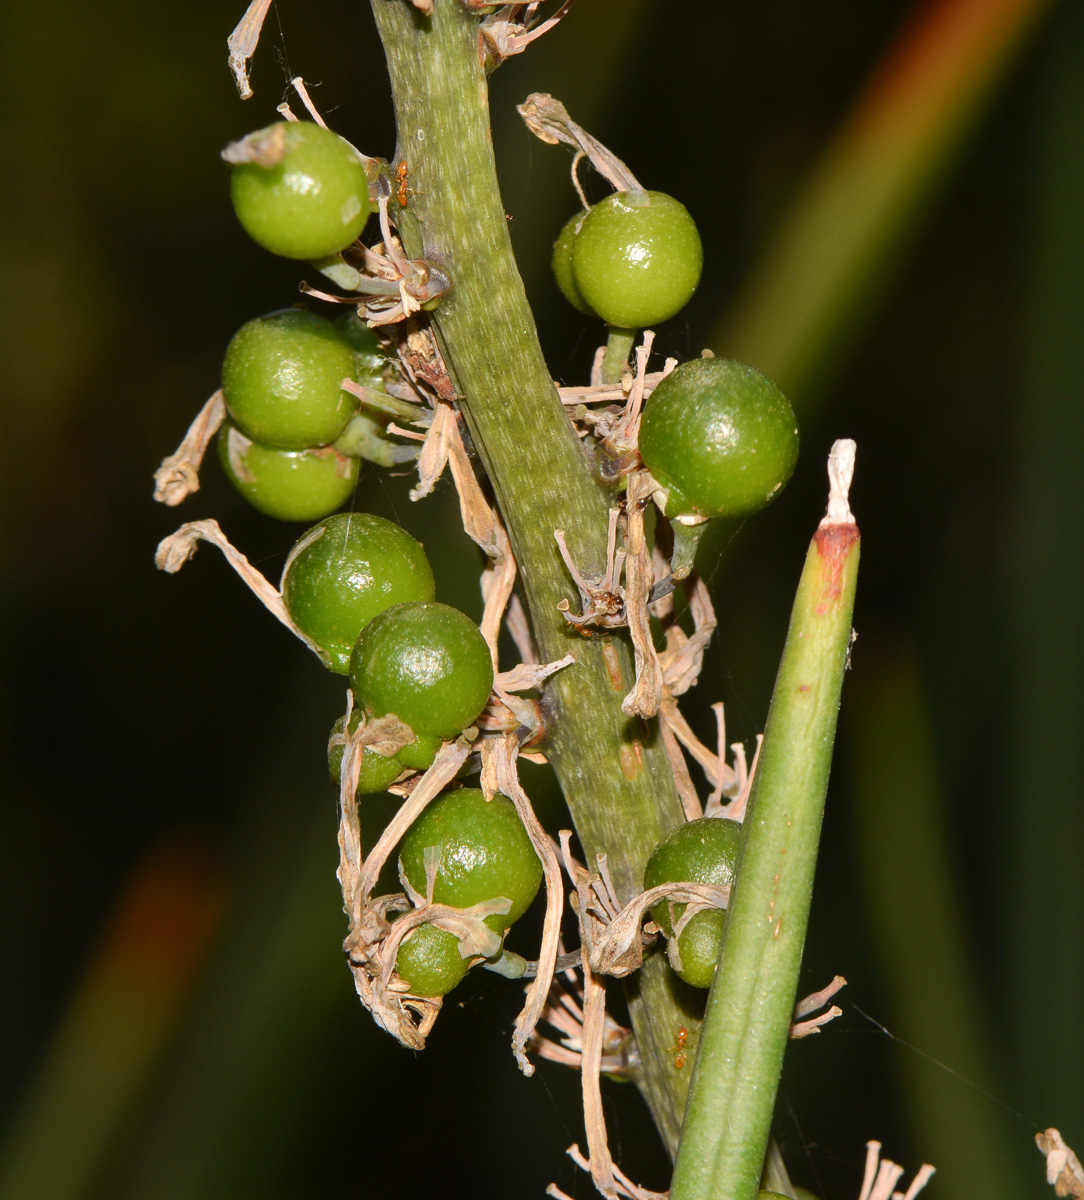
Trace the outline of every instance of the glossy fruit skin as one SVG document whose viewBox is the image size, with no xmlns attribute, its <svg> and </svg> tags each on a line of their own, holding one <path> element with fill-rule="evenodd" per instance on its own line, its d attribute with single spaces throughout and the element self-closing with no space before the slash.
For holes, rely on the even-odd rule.
<svg viewBox="0 0 1084 1200">
<path fill-rule="evenodd" d="M 458 610 L 439 603 L 400 603 L 379 614 L 363 628 L 354 647 L 350 667 L 351 682 L 357 702 L 378 717 L 392 712 L 419 734 L 452 739 L 475 720 L 486 705 L 494 676 L 488 647 L 477 626 Z"/>
<path fill-rule="evenodd" d="M 571 258 L 574 281 L 585 304 L 612 326 L 631 329 L 653 325 L 674 316 L 691 299 L 701 277 L 703 254 L 701 241 L 693 218 L 677 200 L 660 192 L 617 192 L 592 207 L 574 239 Z"/>
<path fill-rule="evenodd" d="M 401 944 L 396 957 L 396 971 L 409 985 L 415 995 L 431 997 L 443 996 L 453 989 L 467 974 L 469 963 L 460 955 L 460 944 L 455 935 L 429 924 L 423 924 L 415 929 Z"/>
<path fill-rule="evenodd" d="M 415 770 L 424 771 L 431 765 L 442 744 L 442 738 L 420 734 L 415 737 L 414 741 L 405 746 L 398 752 L 397 756 L 404 765 Z"/>
<path fill-rule="evenodd" d="M 734 821 L 718 818 L 700 818 L 678 827 L 653 851 L 645 870 L 644 883 L 645 890 L 670 882 L 698 883 L 727 888 L 733 884 L 741 836 L 741 825 Z M 724 911 L 716 909 L 700 912 L 689 921 L 677 941 L 683 967 L 679 974 L 691 986 L 705 988 L 710 986 L 718 959 L 725 917 Z M 664 901 L 651 908 L 651 916 L 667 937 L 674 935 L 670 901 Z M 675 920 L 685 912 L 686 904 L 676 903 L 672 906 Z"/>
<path fill-rule="evenodd" d="M 721 358 L 703 358 L 680 365 L 656 387 L 645 404 L 639 434 L 639 449 L 645 465 L 660 485 L 672 492 L 666 506 L 667 515 L 746 516 L 760 509 L 778 494 L 792 475 L 798 454 L 799 436 L 793 409 L 778 387 L 753 367 Z"/>
<path fill-rule="evenodd" d="M 222 427 L 217 440 L 219 460 L 227 477 L 239 493 L 261 513 L 287 521 L 309 521 L 318 519 L 336 511 L 353 496 L 360 471 L 360 460 L 340 454 L 329 446 L 295 451 L 276 449 L 248 439 L 231 421 Z"/>
<path fill-rule="evenodd" d="M 354 376 L 355 356 L 343 332 L 323 317 L 297 308 L 265 315 L 247 323 L 234 336 L 227 349 L 222 368 L 223 393 L 230 416 L 246 436 L 273 448 L 298 450 L 334 442 L 356 410 L 355 399 L 341 388 L 342 379 Z"/>
<path fill-rule="evenodd" d="M 287 559 L 280 586 L 284 603 L 294 623 L 325 652 L 328 667 L 337 674 L 349 674 L 351 652 L 362 629 L 378 614 L 405 601 L 430 601 L 435 593 L 434 575 L 422 545 L 396 524 L 369 513 L 341 513 L 320 522 L 299 539 Z"/>
<path fill-rule="evenodd" d="M 397 757 L 385 757 L 365 746 L 363 752 L 362 763 L 355 795 L 359 796 L 383 792 L 406 768 Z M 332 728 L 328 746 L 328 766 L 331 780 L 337 787 L 341 780 L 341 766 L 345 748 L 339 740 L 345 727 L 345 718 L 339 717 Z M 356 731 L 362 714 L 356 710 L 351 716 L 350 729 L 352 733 Z"/>
<path fill-rule="evenodd" d="M 347 247 L 359 236 L 370 211 L 368 181 L 363 163 L 357 152 L 337 134 L 309 122 L 282 122 L 249 136 L 276 150 L 271 157 L 282 157 L 276 165 L 265 167 L 251 161 L 232 167 L 231 197 L 236 215 L 247 233 L 260 245 L 275 254 L 292 259 L 310 260 L 326 257 Z"/>
<path fill-rule="evenodd" d="M 572 263 L 572 251 L 573 243 L 587 214 L 587 210 L 580 210 L 562 228 L 554 244 L 551 266 L 559 289 L 569 303 L 578 311 L 589 316 L 597 315 L 584 299 L 574 277 Z"/>
<path fill-rule="evenodd" d="M 404 837 L 400 852 L 401 868 L 415 890 L 425 895 L 426 883 L 424 852 L 427 847 L 441 847 L 432 900 L 461 909 L 500 896 L 512 901 L 508 915 L 495 914 L 485 917 L 485 923 L 501 934 L 527 910 L 537 893 L 542 879 L 542 866 L 511 800 L 499 794 L 488 802 L 480 789 L 466 788 L 447 793 L 428 806 Z"/>
</svg>

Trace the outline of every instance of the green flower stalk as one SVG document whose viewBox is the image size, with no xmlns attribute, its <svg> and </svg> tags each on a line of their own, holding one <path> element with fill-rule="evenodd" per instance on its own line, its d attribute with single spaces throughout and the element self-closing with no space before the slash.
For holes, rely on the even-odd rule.
<svg viewBox="0 0 1084 1200">
<path fill-rule="evenodd" d="M 828 512 L 812 540 L 798 588 L 770 710 L 761 757 L 744 826 L 737 880 L 727 915 L 719 967 L 709 995 L 670 1195 L 672 1200 L 755 1200 L 762 1173 L 781 1066 L 791 1024 L 808 916 L 843 677 L 846 668 L 859 555 L 859 533 L 846 500 L 854 460 L 854 442 L 839 441 L 828 459 L 831 488 Z"/>
</svg>

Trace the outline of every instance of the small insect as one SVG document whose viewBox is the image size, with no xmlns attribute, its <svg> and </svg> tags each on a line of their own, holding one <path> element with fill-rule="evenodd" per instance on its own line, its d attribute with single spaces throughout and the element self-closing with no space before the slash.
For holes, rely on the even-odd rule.
<svg viewBox="0 0 1084 1200">
<path fill-rule="evenodd" d="M 689 1031 L 686 1026 L 681 1026 L 678 1031 L 676 1044 L 670 1049 L 675 1052 L 674 1065 L 676 1069 L 683 1069 L 686 1064 L 686 1049 L 689 1036 Z"/>
<path fill-rule="evenodd" d="M 399 163 L 394 171 L 397 184 L 397 201 L 401 208 L 407 207 L 409 196 L 416 193 L 408 184 L 409 166 L 405 160 Z"/>
</svg>

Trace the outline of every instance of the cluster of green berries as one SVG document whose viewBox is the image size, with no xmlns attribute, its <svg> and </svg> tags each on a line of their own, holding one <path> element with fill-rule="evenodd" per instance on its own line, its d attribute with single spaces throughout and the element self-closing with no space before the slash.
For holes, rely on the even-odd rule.
<svg viewBox="0 0 1084 1200">
<path fill-rule="evenodd" d="M 714 516 L 744 517 L 763 507 L 781 490 L 793 472 L 798 452 L 798 431 L 792 408 L 778 387 L 752 367 L 723 359 L 706 358 L 680 366 L 657 385 L 644 409 L 638 437 L 640 457 L 660 487 L 656 497 L 666 515 L 693 527 Z M 602 317 L 613 329 L 632 331 L 673 317 L 692 297 L 702 273 L 702 247 L 696 226 L 686 209 L 674 198 L 659 192 L 622 191 L 573 216 L 562 229 L 553 248 L 552 266 L 560 291 L 579 312 Z M 688 573 L 697 538 L 690 534 L 675 563 L 676 578 Z"/>
<path fill-rule="evenodd" d="M 229 343 L 223 364 L 222 384 L 228 416 L 219 438 L 219 457 L 225 473 L 237 490 L 258 510 L 283 520 L 315 520 L 339 509 L 353 495 L 363 457 L 384 465 L 401 460 L 403 448 L 385 435 L 387 419 L 359 407 L 357 396 L 341 387 L 345 379 L 374 391 L 385 391 L 386 357 L 377 339 L 352 311 L 336 322 L 299 308 L 264 315 L 245 324 Z M 282 122 L 250 135 L 241 144 L 244 160 L 232 167 L 231 194 L 235 210 L 245 230 L 264 248 L 287 258 L 319 260 L 342 250 L 357 238 L 370 212 L 368 181 L 363 161 L 354 148 L 333 132 L 308 122 Z"/>
<path fill-rule="evenodd" d="M 325 518 L 303 535 L 288 556 L 279 588 L 289 616 L 332 672 L 349 676 L 354 703 L 349 723 L 342 717 L 332 730 L 328 754 L 332 778 L 339 782 L 346 740 L 363 721 L 393 714 L 413 730 L 414 739 L 390 757 L 364 747 L 356 793 L 382 792 L 403 774 L 430 767 L 443 741 L 454 738 L 480 715 L 492 691 L 493 669 L 489 649 L 478 627 L 460 611 L 435 601 L 434 577 L 423 546 L 394 523 L 364 512 L 332 515 L 354 492 L 360 457 L 385 465 L 405 461 L 404 447 L 391 442 L 377 413 L 360 409 L 355 393 L 341 386 L 348 379 L 372 391 L 385 392 L 386 358 L 376 338 L 351 312 L 337 323 L 298 309 L 251 320 L 231 340 L 222 369 L 228 419 L 220 438 L 220 459 L 233 484 L 261 511 L 291 521 Z M 317 260 L 339 253 L 359 235 L 370 209 L 367 177 L 361 157 L 336 134 L 308 123 L 281 123 L 245 138 L 230 184 L 234 208 L 243 226 L 262 247 L 287 258 Z M 425 851 L 438 850 L 431 901 L 461 909 L 502 897 L 508 911 L 483 919 L 501 937 L 529 906 L 541 883 L 541 865 L 511 801 L 500 795 L 488 801 L 479 789 L 462 788 L 438 798 L 409 830 L 401 846 L 400 869 L 416 893 L 426 895 Z M 426 922 L 407 935 L 398 951 L 397 970 L 416 995 L 442 996 L 461 980 L 469 967 L 455 935 Z"/>
<path fill-rule="evenodd" d="M 455 737 L 479 716 L 490 695 L 494 676 L 489 649 L 478 627 L 460 611 L 434 601 L 434 579 L 424 548 L 397 525 L 368 513 L 332 515 L 307 532 L 289 553 L 280 588 L 287 611 L 333 672 L 349 675 L 355 703 L 348 728 L 341 717 L 329 741 L 329 768 L 338 783 L 346 734 L 355 732 L 361 720 L 393 714 L 412 728 L 415 738 L 390 757 L 365 747 L 357 787 L 358 795 L 382 791 L 404 773 L 428 768 L 444 740 Z M 436 800 L 409 830 L 401 847 L 401 869 L 417 893 L 426 894 L 425 849 L 440 848 L 432 901 L 461 909 L 503 896 L 511 905 L 506 913 L 484 919 L 501 936 L 532 902 L 541 882 L 541 865 L 512 803 L 501 795 L 488 802 L 478 789 L 458 789 Z M 396 968 L 416 995 L 443 996 L 462 979 L 469 967 L 453 934 L 426 923 L 410 933 L 400 947 Z"/>
</svg>

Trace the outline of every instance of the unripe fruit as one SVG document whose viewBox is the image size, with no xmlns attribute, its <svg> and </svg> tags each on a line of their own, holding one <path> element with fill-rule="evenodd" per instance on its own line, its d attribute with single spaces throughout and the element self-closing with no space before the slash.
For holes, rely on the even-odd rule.
<svg viewBox="0 0 1084 1200">
<path fill-rule="evenodd" d="M 386 610 L 369 622 L 358 637 L 350 662 L 351 683 L 358 703 L 378 717 L 393 713 L 419 734 L 452 739 L 478 717 L 487 702 L 493 681 L 492 662 L 487 644 L 477 626 L 458 610 L 439 603 L 402 603 Z"/>
<path fill-rule="evenodd" d="M 465 976 L 469 968 L 468 963 L 460 953 L 460 944 L 455 935 L 429 924 L 423 924 L 414 929 L 400 945 L 396 959 L 396 971 L 408 984 L 415 995 L 430 997 L 443 996 L 453 989 Z"/>
<path fill-rule="evenodd" d="M 666 515 L 693 514 L 704 517 L 749 515 L 769 503 L 793 474 L 798 452 L 798 430 L 792 407 L 777 386 L 754 368 L 725 359 L 703 358 L 680 365 L 659 383 L 645 404 L 639 432 L 639 450 L 645 465 L 668 495 L 665 506 Z"/>
<path fill-rule="evenodd" d="M 394 523 L 369 513 L 345 513 L 329 517 L 300 538 L 287 559 L 281 583 L 282 599 L 294 623 L 323 651 L 329 668 L 340 675 L 349 673 L 350 655 L 361 631 L 378 614 L 407 600 L 431 600 L 435 592 L 433 574 L 422 545 Z"/>
<path fill-rule="evenodd" d="M 270 252 L 289 258 L 309 260 L 327 257 L 350 245 L 362 230 L 370 210 L 367 175 L 359 154 L 337 134 L 309 122 L 280 122 L 247 137 L 243 142 L 258 161 L 245 161 L 233 167 L 231 178 L 231 198 L 239 221 L 253 239 Z"/>
<path fill-rule="evenodd" d="M 265 446 L 248 438 L 229 421 L 223 427 L 218 438 L 218 456 L 227 477 L 239 493 L 258 510 L 270 516 L 289 521 L 308 521 L 318 519 L 336 511 L 353 496 L 360 469 L 359 460 L 339 453 L 330 447 L 296 450 L 283 450 Z"/>
<path fill-rule="evenodd" d="M 692 297 L 701 276 L 703 252 L 699 234 L 689 212 L 676 200 L 662 192 L 617 192 L 590 209 L 573 241 L 571 257 L 573 278 L 584 303 L 611 326 L 628 329 L 653 325 L 675 315 Z"/>
<path fill-rule="evenodd" d="M 403 747 L 398 751 L 397 756 L 404 766 L 421 771 L 427 770 L 434 760 L 442 744 L 441 738 L 423 734 L 418 734 L 412 742 Z"/>
<path fill-rule="evenodd" d="M 487 801 L 481 789 L 467 788 L 449 792 L 429 805 L 404 837 L 400 852 L 401 868 L 414 889 L 424 895 L 427 887 L 424 856 L 428 847 L 439 847 L 432 900 L 461 909 L 502 896 L 512 904 L 508 914 L 492 914 L 484 918 L 486 924 L 497 933 L 503 933 L 527 910 L 537 893 L 542 879 L 542 866 L 512 802 L 501 794 Z"/>
<path fill-rule="evenodd" d="M 272 448 L 300 450 L 332 442 L 340 435 L 356 409 L 354 398 L 340 388 L 343 378 L 353 378 L 356 359 L 344 333 L 325 318 L 303 310 L 293 309 L 265 315 L 247 323 L 235 334 L 226 351 L 222 372 L 223 393 L 230 416 L 246 436 Z"/>
<path fill-rule="evenodd" d="M 356 791 L 357 796 L 382 792 L 405 770 L 404 765 L 396 756 L 386 757 L 365 746 Z M 341 781 L 341 767 L 345 749 L 341 740 L 345 726 L 345 717 L 339 717 L 332 728 L 328 745 L 328 766 L 331 779 L 338 786 Z M 351 715 L 350 733 L 356 733 L 362 714 L 356 709 Z"/>
<path fill-rule="evenodd" d="M 573 243 L 581 225 L 587 214 L 587 210 L 580 210 L 563 227 L 554 244 L 551 265 L 559 289 L 573 308 L 586 315 L 593 316 L 597 315 L 584 299 L 574 277 L 572 263 L 572 251 Z"/>
<path fill-rule="evenodd" d="M 669 834 L 650 856 L 644 875 L 645 890 L 670 882 L 705 884 L 720 888 L 733 886 L 742 827 L 735 821 L 719 818 L 701 818 L 683 824 Z M 690 919 L 677 940 L 683 969 L 678 973 L 691 986 L 705 988 L 710 986 L 719 957 L 725 914 L 723 910 L 711 909 L 698 913 Z M 673 936 L 674 924 L 684 913 L 687 904 L 663 900 L 651 908 L 651 916 L 667 938 Z"/>
</svg>

